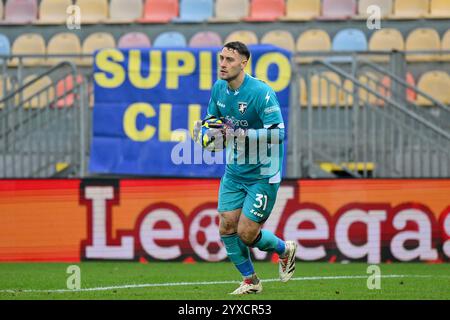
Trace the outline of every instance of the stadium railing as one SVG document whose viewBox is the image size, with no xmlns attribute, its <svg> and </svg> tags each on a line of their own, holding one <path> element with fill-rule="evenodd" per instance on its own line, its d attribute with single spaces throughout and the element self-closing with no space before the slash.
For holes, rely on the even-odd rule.
<svg viewBox="0 0 450 320">
<path fill-rule="evenodd" d="M 8 90 L 6 86 L 7 81 L 3 81 L 5 93 L 0 102 L 0 178 L 32 177 L 83 176 L 86 171 L 87 129 L 87 86 L 85 81 L 76 81 L 79 75 L 74 64 L 70 62 L 62 62 L 34 76 L 25 78 L 31 80 L 24 83 L 19 61 L 18 76 L 9 76 L 14 85 Z M 3 61 L 3 76 L 7 75 L 5 61 L 13 57 L 1 57 Z M 67 78 L 72 78 L 70 86 Z M 20 60 L 26 57 L 14 57 Z"/>
</svg>

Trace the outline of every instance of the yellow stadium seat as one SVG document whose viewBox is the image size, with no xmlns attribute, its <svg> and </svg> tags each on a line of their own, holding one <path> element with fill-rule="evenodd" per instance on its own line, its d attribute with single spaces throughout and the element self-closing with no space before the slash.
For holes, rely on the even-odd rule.
<svg viewBox="0 0 450 320">
<path fill-rule="evenodd" d="M 41 0 L 39 7 L 39 19 L 34 23 L 39 24 L 64 24 L 67 19 L 67 15 L 66 11 L 69 6 L 73 4 L 71 0 Z"/>
<path fill-rule="evenodd" d="M 445 104 L 450 104 L 450 78 L 449 74 L 444 71 L 428 71 L 420 77 L 417 85 L 418 89 L 428 94 L 437 100 Z M 429 100 L 418 94 L 416 102 L 417 104 L 426 106 L 432 104 Z"/>
<path fill-rule="evenodd" d="M 108 17 L 108 13 L 109 9 L 108 4 L 108 0 L 77 0 L 75 4 L 80 7 L 81 15 L 81 24 L 91 24 L 102 23 L 106 21 Z"/>
<path fill-rule="evenodd" d="M 0 100 L 1 100 L 13 89 L 11 83 L 10 78 L 3 76 L 5 75 L 0 75 Z M 0 109 L 4 108 L 4 104 L 0 104 Z"/>
<path fill-rule="evenodd" d="M 138 19 L 142 17 L 143 11 L 143 4 L 142 0 L 111 0 L 109 8 L 109 16 L 108 23 L 131 23 Z"/>
<path fill-rule="evenodd" d="M 308 102 L 307 97 L 307 92 L 306 83 L 304 78 L 300 78 L 299 85 L 299 100 L 300 106 L 305 107 L 306 107 Z"/>
<path fill-rule="evenodd" d="M 417 28 L 410 33 L 406 39 L 405 48 L 406 51 L 430 51 L 432 50 L 437 51 L 441 51 L 441 44 L 440 37 L 438 33 L 435 29 L 429 28 Z M 409 61 L 432 61 L 439 60 L 439 54 L 407 54 L 406 58 L 408 62 Z"/>
<path fill-rule="evenodd" d="M 70 61 L 75 63 L 79 63 L 81 51 L 81 47 L 80 40 L 75 33 L 66 32 L 64 33 L 59 33 L 53 36 L 49 41 L 47 47 L 47 55 L 76 55 L 79 57 L 48 57 L 47 62 L 48 64 L 53 65 L 58 63 L 62 61 Z"/>
<path fill-rule="evenodd" d="M 316 18 L 321 15 L 321 0 L 308 0 L 304 1 L 292 0 L 287 0 L 286 7 L 286 15 L 279 18 L 279 20 L 284 21 L 307 21 L 312 20 Z"/>
<path fill-rule="evenodd" d="M 446 31 L 442 38 L 441 45 L 441 50 L 444 51 L 448 51 L 450 52 L 450 29 Z M 450 53 L 447 53 L 441 55 L 441 60 L 444 61 L 450 61 Z"/>
<path fill-rule="evenodd" d="M 428 18 L 439 19 L 450 19 L 450 1 L 446 0 L 431 0 L 430 5 L 430 12 L 428 16 L 427 15 Z"/>
<path fill-rule="evenodd" d="M 235 31 L 228 35 L 224 42 L 227 43 L 227 42 L 236 41 L 240 41 L 247 45 L 259 44 L 258 43 L 258 38 L 255 32 L 247 30 L 237 30 L 239 31 Z"/>
<path fill-rule="evenodd" d="M 379 92 L 381 88 L 376 84 L 381 80 L 375 73 L 371 72 L 366 72 L 368 73 L 363 74 L 358 77 L 358 81 L 368 87 L 374 91 Z M 378 98 L 374 94 L 370 93 L 363 87 L 359 87 L 358 95 L 360 100 L 359 104 L 368 103 L 373 104 L 377 104 Z M 353 94 L 347 94 L 343 91 L 341 91 L 340 100 L 340 105 L 352 106 L 354 99 Z M 346 91 L 353 93 L 354 89 L 354 85 L 352 81 L 348 79 L 346 79 L 343 86 Z"/>
<path fill-rule="evenodd" d="M 405 50 L 405 42 L 402 34 L 399 30 L 391 28 L 382 28 L 382 29 L 375 31 L 370 39 L 369 44 L 369 51 L 385 51 L 390 52 L 394 50 L 401 51 Z M 389 60 L 389 56 L 378 55 L 374 56 L 370 55 L 369 58 L 375 61 L 385 62 Z"/>
<path fill-rule="evenodd" d="M 371 16 L 372 12 L 370 10 L 368 14 L 368 8 L 371 6 L 376 6 L 380 8 L 381 18 L 385 18 L 391 16 L 393 11 L 393 1 L 395 0 L 360 0 L 358 4 L 358 15 L 352 18 L 355 19 L 365 19 L 370 16 Z"/>
<path fill-rule="evenodd" d="M 424 18 L 428 15 L 429 11 L 429 0 L 396 0 L 395 2 L 393 15 L 389 18 L 396 19 L 417 19 Z"/>
<path fill-rule="evenodd" d="M 272 44 L 276 46 L 280 47 L 292 52 L 295 50 L 295 41 L 292 35 L 289 31 L 283 30 L 274 30 L 267 32 L 261 39 L 260 44 Z"/>
<path fill-rule="evenodd" d="M 331 51 L 331 40 L 329 35 L 326 31 L 319 29 L 312 29 L 302 33 L 298 38 L 296 44 L 296 50 L 299 54 L 299 58 L 295 60 L 300 63 L 308 63 L 315 59 L 314 58 L 308 57 L 301 57 L 302 52 L 315 51 Z"/>
<path fill-rule="evenodd" d="M 249 10 L 250 5 L 249 0 L 217 0 L 215 7 L 215 16 L 208 19 L 208 22 L 237 22 L 248 16 Z"/>
<path fill-rule="evenodd" d="M 22 94 L 22 98 L 24 102 L 23 107 L 26 108 L 43 108 L 48 106 L 53 100 L 55 95 L 54 94 L 55 91 L 50 77 L 46 76 L 29 86 L 24 89 Z M 24 85 L 30 82 L 35 79 L 38 75 L 29 75 L 24 79 L 23 83 Z"/>
<path fill-rule="evenodd" d="M 322 106 L 326 107 L 331 106 L 335 106 L 339 103 L 340 99 L 339 94 L 340 90 L 341 82 L 339 75 L 333 72 L 327 72 L 322 72 L 320 76 L 318 74 L 314 74 L 310 79 L 311 93 L 311 100 L 313 106 Z"/>
<path fill-rule="evenodd" d="M 82 54 L 93 54 L 97 50 L 109 48 L 115 48 L 116 46 L 115 38 L 109 33 L 101 32 L 97 32 L 89 35 L 84 41 L 82 47 Z M 87 58 L 83 57 L 80 62 L 81 65 L 93 65 L 93 58 L 91 57 Z"/>
<path fill-rule="evenodd" d="M 45 62 L 46 46 L 44 38 L 40 34 L 34 33 L 26 33 L 19 36 L 14 42 L 12 46 L 12 55 L 24 55 L 31 54 L 44 55 L 39 58 L 23 58 L 22 63 L 27 66 L 42 64 Z M 19 62 L 19 58 L 14 58 L 9 65 L 13 66 L 17 66 Z"/>
</svg>

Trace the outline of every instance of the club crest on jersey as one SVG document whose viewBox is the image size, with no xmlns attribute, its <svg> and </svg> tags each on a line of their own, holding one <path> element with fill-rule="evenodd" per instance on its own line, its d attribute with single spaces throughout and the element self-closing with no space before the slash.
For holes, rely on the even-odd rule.
<svg viewBox="0 0 450 320">
<path fill-rule="evenodd" d="M 247 108 L 247 103 L 245 102 L 238 102 L 238 109 L 242 115 L 243 114 L 244 114 Z"/>
</svg>

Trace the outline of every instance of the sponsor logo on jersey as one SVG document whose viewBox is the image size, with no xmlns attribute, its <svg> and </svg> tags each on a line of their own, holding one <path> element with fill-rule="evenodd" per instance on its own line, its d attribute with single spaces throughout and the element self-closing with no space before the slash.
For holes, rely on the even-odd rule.
<svg viewBox="0 0 450 320">
<path fill-rule="evenodd" d="M 217 105 L 222 108 L 226 108 L 226 105 L 223 103 L 219 101 L 218 100 Z"/>
<path fill-rule="evenodd" d="M 280 110 L 279 106 L 275 105 L 270 107 L 269 107 L 265 109 L 264 108 L 264 113 L 267 114 L 268 114 L 279 111 Z"/>
</svg>

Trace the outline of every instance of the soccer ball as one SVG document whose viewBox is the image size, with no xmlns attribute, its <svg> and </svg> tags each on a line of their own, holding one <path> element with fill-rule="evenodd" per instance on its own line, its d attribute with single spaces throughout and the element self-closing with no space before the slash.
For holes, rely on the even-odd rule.
<svg viewBox="0 0 450 320">
<path fill-rule="evenodd" d="M 191 228 L 189 238 L 190 243 L 196 254 L 205 261 L 220 261 L 226 258 L 227 256 L 226 250 L 222 243 L 219 232 L 219 217 L 215 209 L 207 209 L 196 215 L 191 224 Z"/>
<path fill-rule="evenodd" d="M 215 118 L 209 118 L 211 119 L 203 120 L 200 135 L 200 140 L 202 147 L 212 152 L 223 150 L 226 146 L 226 140 L 225 133 L 213 135 L 213 131 L 209 129 L 223 129 L 225 125 L 221 119 Z"/>
</svg>

